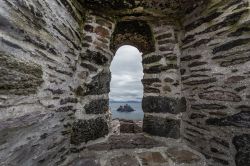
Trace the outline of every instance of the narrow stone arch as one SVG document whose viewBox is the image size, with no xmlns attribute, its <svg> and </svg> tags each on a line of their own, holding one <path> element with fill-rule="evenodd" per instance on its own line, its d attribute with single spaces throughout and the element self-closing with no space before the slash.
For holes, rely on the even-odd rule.
<svg viewBox="0 0 250 166">
<path fill-rule="evenodd" d="M 161 27 L 153 22 L 152 21 L 136 20 L 128 20 L 124 21 L 120 21 L 116 23 L 110 42 L 110 49 L 114 55 L 117 49 L 124 45 L 132 45 L 139 49 L 142 53 L 142 63 L 144 76 L 142 80 L 143 88 L 142 108 L 144 113 L 143 126 L 143 131 L 149 134 L 177 139 L 180 137 L 180 119 L 172 118 L 181 114 L 181 112 L 185 111 L 185 99 L 179 96 L 180 87 L 178 83 L 180 78 L 179 76 L 178 63 L 178 49 L 174 26 L 171 26 L 167 23 L 162 23 Z M 176 83 L 176 85 L 172 87 L 171 83 Z"/>
<path fill-rule="evenodd" d="M 129 45 L 135 47 L 142 53 L 142 57 L 148 54 L 155 52 L 155 45 L 153 33 L 151 28 L 147 22 L 146 21 L 138 20 L 130 20 L 128 21 L 120 21 L 116 23 L 110 42 L 110 50 L 115 56 L 115 54 L 119 48 L 125 45 Z M 148 92 L 147 86 L 148 82 L 147 79 L 142 79 L 143 89 L 143 95 L 147 90 Z M 142 60 L 143 73 L 145 72 L 147 67 L 146 66 L 148 63 L 146 59 Z M 110 66 L 112 61 L 111 59 Z"/>
</svg>

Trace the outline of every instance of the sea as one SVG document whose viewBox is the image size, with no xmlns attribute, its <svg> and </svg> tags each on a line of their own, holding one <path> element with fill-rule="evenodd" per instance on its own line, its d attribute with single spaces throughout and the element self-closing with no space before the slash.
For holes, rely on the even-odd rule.
<svg viewBox="0 0 250 166">
<path fill-rule="evenodd" d="M 123 119 L 130 120 L 141 121 L 143 120 L 144 112 L 142 111 L 142 107 L 141 103 L 137 102 L 129 103 L 131 102 L 110 102 L 109 104 L 111 111 L 112 115 L 112 119 Z M 130 112 L 120 112 L 116 110 L 122 105 L 123 106 L 127 104 L 129 105 L 136 111 Z"/>
</svg>

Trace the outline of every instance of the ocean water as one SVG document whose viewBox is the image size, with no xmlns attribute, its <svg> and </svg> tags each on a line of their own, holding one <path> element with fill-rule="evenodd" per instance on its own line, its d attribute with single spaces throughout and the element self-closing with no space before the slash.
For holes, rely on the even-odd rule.
<svg viewBox="0 0 250 166">
<path fill-rule="evenodd" d="M 114 103 L 110 102 L 109 106 L 110 106 L 112 114 L 112 119 L 116 119 L 117 118 L 122 119 L 133 120 L 140 121 L 138 120 L 143 120 L 143 118 L 144 114 L 142 110 L 141 103 Z M 126 104 L 129 104 L 132 108 L 136 110 L 137 111 L 131 112 L 120 112 L 116 111 L 119 106 L 122 105 L 122 106 Z"/>
</svg>

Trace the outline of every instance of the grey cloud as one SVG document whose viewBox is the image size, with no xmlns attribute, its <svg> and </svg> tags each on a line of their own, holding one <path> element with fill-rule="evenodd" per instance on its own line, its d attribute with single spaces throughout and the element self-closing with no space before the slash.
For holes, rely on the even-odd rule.
<svg viewBox="0 0 250 166">
<path fill-rule="evenodd" d="M 111 81 L 111 89 L 110 96 L 111 100 L 137 100 L 142 98 L 143 92 L 143 87 L 141 81 L 143 75 L 142 62 L 141 64 L 142 59 L 141 54 L 135 47 L 129 46 L 124 46 L 119 49 L 118 50 L 111 65 L 112 78 Z"/>
</svg>

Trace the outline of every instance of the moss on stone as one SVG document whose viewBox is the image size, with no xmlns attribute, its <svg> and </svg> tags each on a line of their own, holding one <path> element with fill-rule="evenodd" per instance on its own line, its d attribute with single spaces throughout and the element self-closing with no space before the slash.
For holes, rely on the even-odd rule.
<svg viewBox="0 0 250 166">
<path fill-rule="evenodd" d="M 23 62 L 14 58 L 13 57 L 2 52 L 0 52 L 0 64 L 1 68 L 0 73 L 0 94 L 5 94 L 26 95 L 36 93 L 38 86 L 40 86 L 43 81 L 42 76 L 43 74 L 41 66 L 38 65 L 31 62 L 27 63 L 28 62 Z"/>
</svg>

